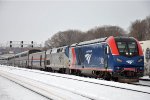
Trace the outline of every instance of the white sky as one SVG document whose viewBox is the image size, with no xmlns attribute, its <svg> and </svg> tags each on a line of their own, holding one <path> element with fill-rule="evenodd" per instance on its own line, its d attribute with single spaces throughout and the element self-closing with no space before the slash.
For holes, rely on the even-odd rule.
<svg viewBox="0 0 150 100">
<path fill-rule="evenodd" d="M 32 40 L 39 43 L 43 42 L 59 31 L 64 31 L 70 29 L 77 29 L 82 31 L 86 31 L 96 26 L 109 25 L 116 25 L 121 27 L 127 31 L 131 23 L 132 22 L 133 22 L 137 19 L 142 19 L 146 18 L 146 16 L 150 15 L 150 1 L 140 0 L 136 1 L 136 0 L 132 1 L 128 0 L 127 1 L 123 1 L 105 0 L 107 1 L 99 0 L 45 0 L 25 0 L 0 0 L 0 43 L 2 42 L 6 42 L 11 40 L 14 41 L 32 41 Z"/>
</svg>

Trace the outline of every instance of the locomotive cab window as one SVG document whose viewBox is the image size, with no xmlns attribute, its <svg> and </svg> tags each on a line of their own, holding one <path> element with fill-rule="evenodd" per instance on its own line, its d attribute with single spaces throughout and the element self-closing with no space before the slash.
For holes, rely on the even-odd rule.
<svg viewBox="0 0 150 100">
<path fill-rule="evenodd" d="M 62 52 L 63 52 L 63 48 L 58 48 L 57 51 L 57 53 Z"/>
<path fill-rule="evenodd" d="M 61 52 L 60 51 L 60 49 L 57 49 L 57 53 Z"/>
<path fill-rule="evenodd" d="M 130 56 L 131 55 L 137 55 L 138 53 L 138 51 L 137 46 L 135 42 L 130 42 L 128 43 L 129 49 Z"/>
<path fill-rule="evenodd" d="M 50 50 L 50 55 L 52 52 L 52 50 Z"/>
<path fill-rule="evenodd" d="M 127 44 L 124 42 L 117 42 L 118 49 L 120 54 L 123 55 L 124 55 L 124 52 L 125 54 L 128 50 L 127 49 Z"/>
<path fill-rule="evenodd" d="M 119 54 L 123 56 L 129 56 L 127 57 L 137 56 L 138 54 L 138 47 L 136 41 L 131 40 L 133 39 L 127 38 L 124 40 L 122 40 L 116 39 L 116 44 L 118 48 Z"/>
</svg>

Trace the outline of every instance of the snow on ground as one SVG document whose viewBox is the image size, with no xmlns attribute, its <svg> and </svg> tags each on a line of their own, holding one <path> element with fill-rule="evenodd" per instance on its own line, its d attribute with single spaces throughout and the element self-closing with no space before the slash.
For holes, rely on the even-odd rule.
<svg viewBox="0 0 150 100">
<path fill-rule="evenodd" d="M 144 76 L 140 78 L 139 83 L 145 85 L 149 85 L 150 87 L 150 77 L 148 76 Z"/>
<path fill-rule="evenodd" d="M 143 85 L 147 85 L 150 86 L 150 81 L 146 81 L 140 80 L 139 81 L 138 83 Z"/>
<path fill-rule="evenodd" d="M 94 79 L 86 78 L 70 75 L 60 74 L 56 73 L 52 73 L 44 72 L 36 70 L 25 69 L 19 68 L 8 66 L 0 66 L 0 70 L 3 71 L 4 71 L 18 75 L 35 80 L 41 82 L 48 84 L 51 86 L 52 86 L 67 90 L 77 94 L 81 94 L 85 96 L 88 96 L 97 100 L 116 100 L 120 99 L 125 100 L 149 100 L 150 96 L 150 88 L 148 87 L 144 87 L 132 85 L 122 83 L 114 82 L 107 81 Z M 75 79 L 87 81 L 92 83 L 90 83 L 89 83 L 81 81 L 67 79 L 62 77 L 66 77 Z M 105 85 L 109 85 L 114 86 L 119 88 L 109 87 Z M 95 84 L 91 84 L 93 83 L 91 82 L 97 83 L 103 84 L 104 85 Z M 126 88 L 129 90 L 119 89 L 121 88 Z M 52 75 L 59 76 L 63 76 L 61 77 L 55 77 Z M 137 92 L 138 91 L 142 91 L 147 93 L 145 93 Z M 128 89 L 138 90 L 136 91 L 132 91 Z M 35 72 L 37 73 L 32 73 Z M 45 74 L 42 74 L 43 73 Z"/>
<path fill-rule="evenodd" d="M 11 81 L 7 80 L 7 79 L 0 76 L 0 100 L 48 100 L 48 99 L 41 96 L 29 90 L 22 87 L 23 86 L 18 85 L 15 83 Z"/>
<path fill-rule="evenodd" d="M 141 79 L 150 80 L 150 77 L 148 76 L 144 76 L 139 79 Z"/>
</svg>

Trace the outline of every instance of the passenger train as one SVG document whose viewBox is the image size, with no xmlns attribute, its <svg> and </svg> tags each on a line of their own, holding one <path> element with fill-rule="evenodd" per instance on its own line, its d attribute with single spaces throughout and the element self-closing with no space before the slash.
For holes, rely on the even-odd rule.
<svg viewBox="0 0 150 100">
<path fill-rule="evenodd" d="M 65 46 L 57 48 L 53 48 L 46 51 L 42 51 L 34 49 L 24 52 L 17 54 L 14 56 L 8 58 L 8 64 L 14 66 L 22 67 L 39 69 L 53 72 L 57 72 L 71 74 L 86 76 L 98 78 L 102 78 L 107 80 L 111 80 L 111 79 L 115 80 L 124 79 L 133 79 L 138 80 L 139 77 L 143 76 L 144 70 L 144 58 L 141 46 L 140 44 L 135 38 L 131 37 L 117 37 L 109 36 L 111 37 L 102 38 L 73 44 L 69 46 Z"/>
</svg>

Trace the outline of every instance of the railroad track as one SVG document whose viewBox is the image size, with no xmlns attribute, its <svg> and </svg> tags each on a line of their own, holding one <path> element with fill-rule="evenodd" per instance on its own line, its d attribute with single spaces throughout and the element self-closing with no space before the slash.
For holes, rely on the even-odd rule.
<svg viewBox="0 0 150 100">
<path fill-rule="evenodd" d="M 11 69 L 13 69 L 14 68 L 14 69 L 27 71 L 40 74 L 48 75 L 61 78 L 72 80 L 76 80 L 77 81 L 89 83 L 99 85 L 110 87 L 121 89 L 126 90 L 137 92 L 143 93 L 150 94 L 150 91 L 147 91 L 147 92 L 139 90 L 128 88 L 124 87 L 126 88 L 122 87 L 121 87 L 113 85 L 105 84 L 91 81 L 79 79 L 78 78 L 66 77 L 66 76 L 62 74 L 58 75 L 57 73 L 57 75 L 52 73 L 47 72 L 47 73 L 41 71 L 37 71 L 28 69 L 18 68 L 12 67 Z M 150 87 L 149 85 L 146 85 L 138 83 L 129 83 L 129 84 L 141 86 L 148 87 Z"/>
<path fill-rule="evenodd" d="M 140 79 L 139 82 L 128 83 L 130 84 L 137 85 L 141 86 L 150 87 L 150 79 Z"/>
<path fill-rule="evenodd" d="M 135 83 L 127 83 L 129 84 L 141 86 L 150 87 L 150 83 L 149 85 L 143 84 L 137 82 Z"/>
<path fill-rule="evenodd" d="M 141 79 L 139 80 L 145 81 L 149 81 L 150 83 L 150 79 Z"/>
</svg>

